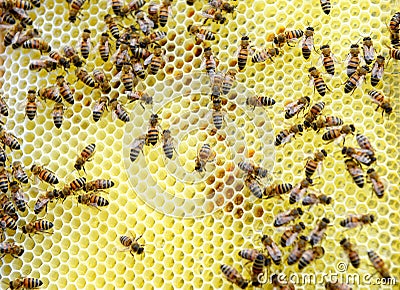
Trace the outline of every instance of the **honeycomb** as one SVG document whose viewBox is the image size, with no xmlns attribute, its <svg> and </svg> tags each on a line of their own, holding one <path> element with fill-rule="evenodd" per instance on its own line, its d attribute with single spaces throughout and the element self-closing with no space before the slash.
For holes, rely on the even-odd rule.
<svg viewBox="0 0 400 290">
<path fill-rule="evenodd" d="M 87 179 L 111 179 L 116 183 L 106 197 L 111 203 L 101 211 L 76 204 L 76 198 L 50 205 L 45 218 L 54 222 L 54 234 L 29 238 L 18 231 L 14 236 L 7 231 L 6 238 L 13 238 L 25 248 L 24 256 L 16 259 L 7 256 L 1 260 L 0 277 L 6 281 L 22 276 L 41 278 L 46 289 L 230 289 L 237 288 L 224 279 L 220 270 L 221 263 L 233 266 L 248 280 L 245 262 L 236 255 L 243 248 L 261 248 L 260 236 L 267 233 L 277 242 L 282 232 L 272 226 L 275 215 L 291 207 L 287 198 L 280 199 L 256 200 L 243 183 L 243 175 L 237 168 L 238 162 L 248 158 L 273 171 L 273 182 L 288 182 L 296 185 L 303 177 L 304 159 L 323 147 L 328 153 L 322 174 L 314 188 L 333 198 L 333 205 L 316 206 L 305 212 L 301 219 L 307 226 L 305 234 L 309 233 L 321 218 L 326 217 L 333 221 L 322 243 L 326 253 L 301 272 L 316 274 L 318 281 L 325 274 L 340 272 L 339 263 L 348 261 L 338 242 L 345 236 L 350 237 L 360 251 L 362 266 L 356 270 L 350 266 L 346 273 L 363 275 L 375 273 L 369 266 L 367 251 L 373 249 L 384 259 L 393 277 L 400 278 L 399 207 L 399 175 L 398 136 L 399 62 L 392 59 L 386 67 L 384 79 L 378 87 L 395 105 L 394 113 L 387 119 L 374 109 L 366 92 L 370 85 L 366 84 L 352 95 L 343 93 L 345 63 L 336 66 L 340 73 L 326 82 L 332 91 L 322 98 L 308 84 L 308 68 L 317 64 L 318 56 L 313 52 L 310 62 L 303 60 L 300 47 L 284 48 L 284 54 L 275 58 L 274 63 L 252 64 L 249 60 L 244 71 L 237 74 L 233 89 L 226 99 L 226 112 L 224 128 L 215 132 L 210 121 L 210 81 L 200 68 L 202 60 L 202 48 L 187 31 L 187 26 L 204 20 L 197 14 L 203 9 L 203 1 L 196 1 L 192 7 L 180 0 L 173 3 L 173 14 L 163 31 L 167 32 L 165 68 L 156 75 L 147 77 L 138 87 L 154 97 L 154 106 L 143 109 L 137 104 L 126 105 L 132 118 L 126 125 L 108 114 L 95 124 L 92 119 L 92 106 L 101 93 L 75 81 L 74 72 L 65 77 L 76 89 L 75 104 L 68 107 L 61 129 L 54 128 L 50 105 L 40 109 L 34 122 L 25 118 L 23 106 L 28 89 L 52 86 L 59 72 L 34 72 L 27 69 L 30 61 L 41 57 L 39 51 L 2 49 L 2 88 L 10 110 L 5 128 L 22 138 L 22 149 L 8 153 L 12 160 L 21 160 L 27 169 L 34 163 L 45 164 L 66 184 L 78 176 L 73 167 L 77 154 L 88 144 L 95 142 L 97 146 L 93 161 L 86 164 Z M 217 31 L 217 41 L 209 42 L 219 61 L 218 70 L 223 71 L 236 66 L 236 54 L 242 35 L 249 35 L 253 46 L 270 46 L 265 37 L 282 25 L 290 29 L 304 29 L 309 25 L 314 27 L 316 48 L 329 41 L 334 54 L 344 61 L 351 43 L 355 43 L 364 35 L 371 35 L 376 49 L 387 56 L 388 52 L 383 44 L 390 41 L 386 25 L 391 17 L 400 7 L 395 1 L 333 1 L 330 15 L 323 14 L 319 1 L 266 1 L 238 1 L 235 14 L 228 16 L 228 25 L 211 24 L 211 31 Z M 354 123 L 358 132 L 366 135 L 377 150 L 376 168 L 386 183 L 386 195 L 379 200 L 370 192 L 370 185 L 359 190 L 345 170 L 341 148 L 334 143 L 325 146 L 319 134 L 308 131 L 284 147 L 274 148 L 274 136 L 292 123 L 284 120 L 284 102 L 309 95 L 314 103 L 322 100 L 326 103 L 324 114 L 341 117 L 347 123 Z M 82 20 L 69 24 L 66 0 L 47 1 L 30 13 L 36 27 L 40 27 L 44 39 L 56 50 L 67 43 L 75 46 L 83 29 L 91 28 L 93 41 L 97 42 L 101 32 L 106 30 L 103 19 L 109 8 L 106 0 L 84 3 Z M 161 117 L 161 128 L 170 129 L 177 143 L 175 159 L 167 160 L 162 153 L 162 146 L 146 146 L 136 162 L 129 162 L 129 146 L 136 137 L 146 132 L 150 116 L 154 111 Z M 360 230 L 343 231 L 338 223 L 347 213 L 373 213 L 378 217 L 377 222 Z M 194 173 L 194 160 L 201 143 L 210 143 L 217 154 L 215 161 L 207 164 L 204 175 Z M 119 236 L 131 233 L 142 238 L 146 252 L 141 256 L 119 251 Z M 34 216 L 32 209 L 39 193 L 49 188 L 44 183 L 31 185 L 27 190 L 30 210 L 22 214 L 18 224 L 19 228 Z M 246 98 L 253 95 L 273 97 L 276 102 L 273 108 L 251 110 L 246 104 Z M 85 66 L 89 72 L 102 67 L 108 74 L 112 68 L 112 62 L 103 62 L 98 54 L 91 53 Z M 287 277 L 298 272 L 297 267 L 285 265 L 289 251 L 285 248 L 282 266 L 271 265 L 268 273 L 284 273 Z M 324 284 L 300 281 L 295 285 L 300 289 L 324 289 Z M 394 289 L 399 286 L 370 285 L 360 282 L 353 289 Z M 349 137 L 346 144 L 356 146 L 355 137 Z M 118 95 L 118 89 L 114 88 L 110 95 Z"/>
</svg>

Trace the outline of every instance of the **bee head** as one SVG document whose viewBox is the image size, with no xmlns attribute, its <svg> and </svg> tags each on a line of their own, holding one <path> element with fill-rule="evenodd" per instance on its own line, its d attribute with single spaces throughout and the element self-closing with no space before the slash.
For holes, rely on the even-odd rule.
<svg viewBox="0 0 400 290">
<path fill-rule="evenodd" d="M 137 251 L 137 255 L 138 253 L 139 255 L 143 253 L 144 251 L 144 247 L 139 247 Z"/>
<path fill-rule="evenodd" d="M 374 172 L 375 170 L 372 168 L 371 168 L 367 170 L 367 174 L 370 174 Z"/>
<path fill-rule="evenodd" d="M 342 245 L 348 241 L 346 240 L 348 239 L 344 238 L 340 241 L 340 245 Z"/>
<path fill-rule="evenodd" d="M 347 147 L 343 147 L 342 150 L 342 154 L 346 154 L 348 148 Z"/>
<path fill-rule="evenodd" d="M 330 220 L 329 219 L 324 217 L 322 220 L 324 223 L 329 224 L 330 222 Z"/>
<path fill-rule="evenodd" d="M 375 221 L 375 216 L 371 214 L 370 216 L 369 214 L 369 220 L 371 223 Z"/>
<path fill-rule="evenodd" d="M 85 33 L 89 33 L 90 35 L 91 31 L 88 29 L 84 29 L 83 32 Z"/>
<path fill-rule="evenodd" d="M 352 124 L 349 125 L 349 126 L 352 132 L 355 132 L 355 126 Z"/>
<path fill-rule="evenodd" d="M 323 149 L 322 148 L 321 153 L 326 157 L 327 156 L 327 152 Z"/>
<path fill-rule="evenodd" d="M 325 201 L 325 202 L 327 205 L 331 204 L 332 200 L 332 198 L 331 197 L 327 197 Z"/>
<path fill-rule="evenodd" d="M 187 27 L 187 31 L 190 32 L 191 32 L 191 27 L 192 29 L 193 25 L 190 25 Z"/>
<path fill-rule="evenodd" d="M 24 226 L 22 227 L 22 231 L 25 235 L 27 232 L 26 226 Z"/>
<path fill-rule="evenodd" d="M 316 70 L 316 67 L 310 67 L 308 71 L 311 73 L 311 72 Z"/>
<path fill-rule="evenodd" d="M 298 214 L 301 215 L 303 215 L 303 210 L 302 209 L 298 207 L 297 209 L 296 209 Z"/>
<path fill-rule="evenodd" d="M 305 224 L 302 222 L 299 223 L 299 224 L 302 229 L 305 229 Z"/>
<path fill-rule="evenodd" d="M 22 248 L 20 248 L 18 255 L 18 256 L 22 256 L 23 252 L 24 254 L 24 249 Z"/>
</svg>

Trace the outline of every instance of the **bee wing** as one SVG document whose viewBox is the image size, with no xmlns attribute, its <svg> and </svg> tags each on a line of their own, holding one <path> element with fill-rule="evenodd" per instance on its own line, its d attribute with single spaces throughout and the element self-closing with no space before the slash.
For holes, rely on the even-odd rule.
<svg viewBox="0 0 400 290">
<path fill-rule="evenodd" d="M 351 54 L 349 53 L 346 58 L 345 61 L 347 63 L 348 63 L 351 57 Z"/>
<path fill-rule="evenodd" d="M 317 65 L 318 66 L 322 66 L 323 64 L 324 56 L 325 55 L 321 54 L 318 60 Z"/>
<path fill-rule="evenodd" d="M 356 82 L 357 87 L 361 87 L 362 83 L 364 82 L 365 76 L 361 76 L 357 82 L 357 84 Z"/>
<path fill-rule="evenodd" d="M 310 77 L 309 87 L 310 86 L 314 86 L 314 77 Z"/>
<path fill-rule="evenodd" d="M 145 65 L 146 65 L 150 64 L 152 59 L 154 56 L 154 54 L 152 54 L 147 58 L 145 59 L 144 64 Z"/>
<path fill-rule="evenodd" d="M 380 79 L 383 77 L 384 69 L 384 67 L 383 66 L 379 67 L 378 63 L 375 62 L 374 66 L 372 70 L 372 75 Z"/>
<path fill-rule="evenodd" d="M 200 13 L 199 14 L 203 17 L 204 17 L 208 19 L 214 19 L 215 18 L 214 15 L 209 14 L 204 11 Z"/>
<path fill-rule="evenodd" d="M 374 59 L 374 57 L 375 51 L 373 46 L 367 47 L 369 46 L 363 45 L 364 58 Z"/>
<path fill-rule="evenodd" d="M 122 70 L 119 72 L 113 77 L 112 78 L 110 81 L 112 82 L 116 82 L 120 81 L 121 76 L 122 74 Z"/>
<path fill-rule="evenodd" d="M 331 55 L 330 55 L 335 63 L 340 63 L 340 59 L 339 61 L 338 59 L 332 52 Z"/>
</svg>

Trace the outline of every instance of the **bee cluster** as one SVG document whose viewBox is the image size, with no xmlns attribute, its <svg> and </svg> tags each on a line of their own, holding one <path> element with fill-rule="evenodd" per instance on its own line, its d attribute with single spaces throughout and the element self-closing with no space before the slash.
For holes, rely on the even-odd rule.
<svg viewBox="0 0 400 290">
<path fill-rule="evenodd" d="M 81 81 L 88 89 L 97 90 L 102 94 L 94 102 L 92 117 L 94 122 L 99 122 L 109 107 L 116 118 L 125 123 L 132 121 L 127 106 L 132 102 L 144 105 L 153 105 L 153 97 L 145 91 L 138 90 L 138 84 L 145 81 L 147 76 L 160 74 L 166 63 L 164 45 L 167 40 L 166 27 L 171 15 L 172 1 L 164 0 L 159 4 L 142 0 L 110 0 L 110 9 L 102 18 L 107 30 L 99 34 L 99 43 L 93 51 L 92 30 L 84 29 L 77 47 L 66 45 L 57 51 L 42 39 L 40 30 L 33 27 L 33 21 L 26 12 L 40 6 L 40 1 L 12 0 L 0 0 L 1 23 L 8 25 L 3 44 L 16 49 L 33 49 L 47 55 L 29 64 L 29 71 L 60 71 L 53 86 L 27 90 L 25 113 L 29 120 L 35 120 L 40 102 L 54 101 L 52 116 L 56 128 L 62 128 L 65 109 L 76 102 L 75 89 L 64 74 L 74 69 L 76 81 Z M 326 254 L 322 244 L 333 221 L 325 216 L 312 225 L 300 220 L 311 209 L 331 206 L 336 198 L 313 189 L 318 183 L 313 178 L 317 172 L 319 178 L 323 175 L 322 168 L 325 160 L 330 158 L 327 147 L 315 151 L 305 164 L 303 178 L 295 184 L 274 181 L 263 183 L 269 175 L 275 177 L 271 170 L 249 160 L 240 161 L 237 166 L 244 173 L 243 184 L 259 203 L 270 202 L 277 203 L 287 195 L 289 204 L 295 206 L 273 216 L 273 228 L 285 227 L 278 244 L 271 235 L 261 234 L 261 249 L 245 248 L 238 253 L 239 257 L 251 263 L 249 280 L 231 265 L 221 264 L 220 269 L 226 279 L 241 288 L 263 286 L 262 278 L 269 268 L 282 265 L 285 259 L 289 267 L 297 263 L 298 270 L 302 270 Z M 320 64 L 330 77 L 338 76 L 338 61 L 328 44 L 322 44 L 318 52 L 314 44 L 315 27 L 292 30 L 281 27 L 265 37 L 272 45 L 262 48 L 254 48 L 248 35 L 242 35 L 235 58 L 235 65 L 225 70 L 220 69 L 216 50 L 210 43 L 218 39 L 218 31 L 214 32 L 204 25 L 211 20 L 215 28 L 227 23 L 237 15 L 236 6 L 227 1 L 211 0 L 199 15 L 204 19 L 202 24 L 190 24 L 186 30 L 203 49 L 201 69 L 205 71 L 210 81 L 211 120 L 216 130 L 223 129 L 226 113 L 224 106 L 233 89 L 237 75 L 245 72 L 250 57 L 252 64 L 268 63 L 272 65 L 299 41 L 303 58 L 310 61 L 315 52 L 319 54 Z M 343 139 L 342 152 L 346 169 L 357 186 L 363 189 L 366 179 L 371 182 L 373 191 L 378 198 L 383 198 L 387 189 L 376 168 L 369 167 L 377 162 L 374 149 L 367 137 L 359 133 L 357 124 L 345 122 L 340 116 L 322 114 L 330 102 L 328 95 L 331 91 L 325 80 L 324 73 L 314 65 L 307 69 L 311 85 L 322 100 L 314 102 L 309 95 L 287 101 L 283 104 L 285 121 L 296 118 L 297 122 L 277 133 L 274 144 L 277 150 L 281 150 L 296 138 L 309 132 L 318 134 L 322 128 L 327 130 L 320 137 L 326 144 Z M 24 248 L 13 240 L 5 241 L 3 235 L 17 232 L 18 213 L 26 212 L 28 198 L 23 189 L 29 184 L 29 178 L 20 161 L 10 163 L 11 170 L 7 169 L 7 150 L 21 150 L 20 140 L 1 126 L 0 135 L 0 191 L 0 228 L 3 238 L 0 244 L 0 254 L 18 258 L 24 254 Z M 383 84 L 386 59 L 400 60 L 400 11 L 391 17 L 388 27 L 391 43 L 388 53 L 377 55 L 371 36 L 362 38 L 362 51 L 358 42 L 351 45 L 346 61 L 347 80 L 343 85 L 345 94 L 353 94 L 370 74 L 370 85 L 375 88 Z M 79 177 L 61 186 L 58 176 L 44 166 L 34 163 L 30 169 L 31 174 L 53 188 L 38 195 L 33 211 L 36 216 L 46 212 L 49 204 L 75 198 L 78 204 L 90 206 L 99 209 L 110 204 L 100 193 L 115 186 L 114 181 L 103 179 L 87 181 L 85 177 Z M 159 114 L 154 113 L 150 116 L 147 133 L 136 137 L 130 148 L 130 161 L 135 162 L 145 146 L 156 146 L 161 138 L 164 155 L 171 160 L 174 156 L 176 141 L 169 129 L 161 130 Z M 210 144 L 203 142 L 194 161 L 194 170 L 200 173 L 206 171 L 206 164 L 215 161 L 215 152 Z M 51 233 L 54 222 L 36 217 L 21 227 L 22 233 L 29 236 L 39 233 Z M 370 213 L 349 215 L 340 221 L 340 227 L 351 229 L 374 223 L 378 217 Z M 366 92 L 374 104 L 389 116 L 394 111 L 389 99 L 380 91 L 372 89 Z M 281 105 L 276 99 L 267 96 L 246 96 L 246 104 L 251 110 Z M 138 243 L 142 236 L 120 236 L 119 242 L 133 255 L 144 255 L 144 244 Z M 361 262 L 356 246 L 346 237 L 339 242 L 354 268 L 359 268 Z M 75 169 L 86 173 L 84 165 L 93 158 L 97 146 L 93 143 L 83 148 L 75 163 Z M 39 288 L 44 282 L 35 278 L 21 278 L 9 282 L 10 289 Z M 69 7 L 68 19 L 72 24 L 79 20 L 86 0 L 67 0 Z M 383 278 L 391 278 L 389 270 L 377 253 L 370 249 L 367 254 L 372 264 Z M 104 63 L 113 63 L 110 76 L 101 67 L 89 72 L 85 62 L 95 52 Z M 269 281 L 278 289 L 294 289 L 294 283 L 282 283 L 274 273 Z M 9 111 L 5 97 L 0 96 L 0 114 L 7 118 Z M 349 289 L 349 285 L 326 282 L 326 289 Z M 358 147 L 345 146 L 347 136 L 355 134 Z M 330 1 L 320 1 L 323 12 L 328 15 L 331 10 Z M 121 85 L 126 98 L 112 92 Z M 282 248 L 291 247 L 286 256 Z M 187 5 L 195 5 L 194 1 L 187 0 Z M 362 166 L 369 166 L 365 173 Z"/>
</svg>

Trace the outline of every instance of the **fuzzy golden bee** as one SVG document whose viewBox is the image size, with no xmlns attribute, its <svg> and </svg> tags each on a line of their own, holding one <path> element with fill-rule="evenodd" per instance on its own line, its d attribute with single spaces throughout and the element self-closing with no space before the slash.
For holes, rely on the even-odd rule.
<svg viewBox="0 0 400 290">
<path fill-rule="evenodd" d="M 22 33 L 22 31 L 14 41 L 13 40 L 12 47 L 14 49 L 16 49 L 24 45 L 27 46 L 29 45 L 29 47 L 25 47 L 27 48 L 31 48 L 30 46 L 39 45 L 40 46 L 36 38 L 35 41 L 36 42 L 32 42 L 33 39 L 40 36 L 40 32 L 38 29 L 34 28 L 26 30 Z M 28 42 L 30 42 L 28 44 L 24 44 Z M 36 48 L 37 47 L 33 48 L 36 49 Z"/>
<path fill-rule="evenodd" d="M 339 126 L 343 125 L 343 121 L 341 118 L 334 116 L 320 116 L 316 121 L 311 124 L 311 128 L 318 133 L 320 130 L 321 129 L 331 127 Z"/>
<path fill-rule="evenodd" d="M 317 225 L 312 231 L 309 238 L 310 244 L 313 246 L 321 242 L 329 225 L 330 221 L 330 220 L 324 217 L 322 220 L 317 223 Z"/>
<path fill-rule="evenodd" d="M 385 279 L 391 279 L 391 276 L 388 268 L 385 264 L 383 260 L 377 253 L 372 250 L 371 250 L 369 251 L 368 252 L 368 256 L 373 266 L 380 275 Z"/>
<path fill-rule="evenodd" d="M 321 61 L 327 73 L 331 75 L 332 76 L 334 76 L 335 72 L 335 64 L 336 60 L 333 54 L 329 45 L 327 44 L 320 46 L 321 55 L 320 58 L 320 63 Z"/>
<path fill-rule="evenodd" d="M 344 92 L 353 94 L 357 87 L 361 87 L 362 84 L 367 74 L 370 70 L 368 66 L 364 66 L 362 67 L 358 67 L 355 71 L 349 78 L 345 83 Z"/>
<path fill-rule="evenodd" d="M 57 103 L 62 103 L 62 99 L 59 93 L 59 91 L 58 87 L 54 86 L 51 87 L 43 88 L 42 88 L 39 90 L 38 95 L 40 98 L 46 102 L 49 100 L 53 101 Z"/>
<path fill-rule="evenodd" d="M 323 149 L 321 150 L 319 150 L 314 153 L 314 157 L 309 159 L 306 164 L 305 167 L 305 176 L 311 178 L 315 171 L 319 170 L 319 174 L 321 174 L 320 169 L 322 167 L 322 163 L 325 158 L 326 156 L 327 158 L 327 152 Z"/>
<path fill-rule="evenodd" d="M 190 34 L 195 35 L 196 39 L 198 39 L 202 41 L 211 41 L 215 40 L 215 36 L 214 33 L 201 27 L 201 26 L 196 25 L 192 24 L 194 25 L 189 25 L 187 29 Z"/>
<path fill-rule="evenodd" d="M 96 147 L 96 144 L 93 143 L 88 145 L 82 150 L 75 163 L 74 168 L 79 171 L 79 170 L 83 170 L 86 173 L 84 165 L 86 162 L 91 161 L 91 159 L 94 155 Z"/>
<path fill-rule="evenodd" d="M 81 81 L 86 85 L 92 88 L 94 88 L 96 85 L 96 83 L 92 76 L 91 77 L 85 68 L 79 67 L 76 71 L 75 73 L 77 78 Z"/>
<path fill-rule="evenodd" d="M 89 52 L 90 54 L 92 44 L 90 39 L 91 37 L 91 31 L 88 29 L 84 29 L 81 37 L 80 46 L 80 51 L 83 58 L 86 59 L 89 57 Z"/>
<path fill-rule="evenodd" d="M 51 59 L 43 59 L 39 60 L 35 60 L 33 61 L 29 64 L 29 69 L 33 71 L 39 71 L 43 69 L 49 72 L 54 70 L 57 69 L 57 63 L 55 60 Z"/>
<path fill-rule="evenodd" d="M 273 98 L 261 96 L 248 96 L 246 100 L 246 105 L 254 108 L 253 109 L 253 110 L 257 107 L 273 106 L 276 102 Z"/>
<path fill-rule="evenodd" d="M 349 173 L 354 181 L 358 187 L 363 188 L 364 184 L 364 176 L 362 168 L 358 165 L 358 163 L 351 159 L 346 159 L 345 162 L 346 168 Z"/>
<path fill-rule="evenodd" d="M 6 34 L 4 36 L 4 42 L 3 42 L 6 47 L 12 44 L 17 35 L 23 31 L 24 30 L 24 26 L 20 23 L 17 23 L 7 30 Z"/>
<path fill-rule="evenodd" d="M 110 93 L 111 89 L 111 86 L 107 77 L 103 69 L 95 69 L 93 72 L 93 78 L 96 83 L 100 88 L 102 92 L 102 93 L 106 94 Z"/>
<path fill-rule="evenodd" d="M 347 124 L 340 127 L 331 129 L 325 132 L 322 136 L 322 140 L 330 142 L 338 138 L 343 138 L 343 144 L 345 143 L 345 139 L 348 134 L 354 134 L 355 128 L 356 127 L 352 124 L 348 125 Z"/>
<path fill-rule="evenodd" d="M 63 47 L 63 51 L 66 58 L 68 58 L 71 63 L 76 67 L 78 68 L 82 67 L 83 63 L 83 61 L 79 56 L 76 51 L 72 46 L 71 46 L 68 45 Z"/>
<path fill-rule="evenodd" d="M 282 26 L 277 29 L 277 34 L 272 33 L 267 36 L 267 41 L 272 41 L 276 47 L 281 48 L 286 44 L 289 46 L 294 46 L 291 44 L 301 38 L 304 34 L 305 33 L 301 30 L 284 31 L 287 29 L 283 26 Z"/>
<path fill-rule="evenodd" d="M 93 191 L 95 192 L 110 188 L 114 186 L 115 184 L 112 180 L 102 179 L 98 179 L 86 183 L 84 187 L 83 188 L 85 192 L 89 192 Z"/>
<path fill-rule="evenodd" d="M 0 142 L 2 142 L 5 150 L 5 148 L 6 146 L 10 148 L 12 150 L 20 150 L 21 148 L 21 146 L 19 140 L 15 135 L 11 133 L 6 131 L 5 128 L 4 128 L 0 126 Z"/>
<path fill-rule="evenodd" d="M 303 57 L 307 60 L 310 58 L 311 54 L 314 49 L 314 28 L 309 26 L 309 28 L 308 26 L 304 32 L 304 35 L 302 40 L 301 45 Z"/>
<path fill-rule="evenodd" d="M 27 101 L 25 107 L 25 116 L 27 116 L 29 120 L 34 120 L 34 117 L 35 119 L 37 113 L 37 109 L 38 105 L 37 106 L 36 98 L 37 94 L 35 90 L 28 90 L 27 97 Z"/>
<path fill-rule="evenodd" d="M 101 59 L 105 62 L 107 62 L 109 58 L 110 54 L 111 46 L 109 39 L 109 34 L 106 32 L 105 32 L 101 34 L 101 35 L 98 48 Z"/>
<path fill-rule="evenodd" d="M 37 38 L 33 38 L 23 43 L 22 47 L 26 49 L 34 49 L 38 50 L 42 53 L 44 52 L 48 53 L 51 51 L 51 47 L 45 40 Z"/>
<path fill-rule="evenodd" d="M 352 44 L 350 48 L 350 51 L 346 59 L 347 65 L 346 72 L 348 77 L 350 77 L 355 73 L 359 66 L 360 62 L 360 56 L 359 58 L 360 52 L 360 48 L 358 44 Z"/>
<path fill-rule="evenodd" d="M 379 106 L 375 109 L 378 110 L 380 107 L 382 110 L 382 117 L 384 113 L 385 113 L 389 115 L 392 113 L 393 109 L 391 104 L 388 98 L 385 97 L 382 93 L 375 90 L 371 90 L 367 92 L 372 101 L 378 105 Z"/>
<path fill-rule="evenodd" d="M 56 61 L 58 66 L 60 66 L 64 68 L 65 70 L 70 68 L 70 63 L 69 59 L 60 54 L 58 51 L 54 50 L 53 50 L 49 52 L 49 57 Z"/>
<path fill-rule="evenodd" d="M 86 0 L 69 0 L 68 2 L 70 3 L 69 7 L 70 7 L 68 19 L 71 23 L 75 23 L 77 19 L 79 14 L 81 14 L 80 11 L 81 10 L 83 5 L 85 4 Z"/>
<path fill-rule="evenodd" d="M 115 39 L 119 39 L 120 37 L 120 32 L 117 24 L 115 20 L 110 14 L 106 14 L 104 17 L 104 20 L 111 34 Z"/>
</svg>

